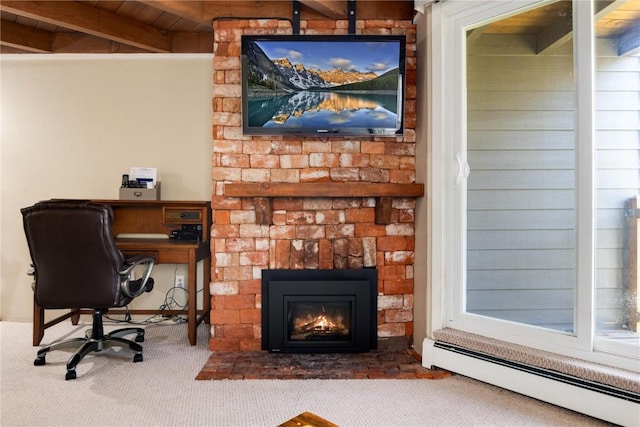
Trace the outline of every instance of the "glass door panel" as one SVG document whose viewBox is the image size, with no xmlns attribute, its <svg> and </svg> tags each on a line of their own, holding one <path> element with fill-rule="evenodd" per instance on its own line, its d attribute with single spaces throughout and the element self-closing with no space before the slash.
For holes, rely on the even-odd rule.
<svg viewBox="0 0 640 427">
<path fill-rule="evenodd" d="M 465 312 L 574 334 L 575 319 L 577 264 L 577 208 L 575 106 L 573 59 L 572 26 L 572 4 L 568 1 L 560 1 L 497 20 L 467 31 L 466 71 L 467 107 L 466 160 L 469 174 L 466 183 L 466 267 Z"/>
<path fill-rule="evenodd" d="M 595 324 L 596 346 L 611 352 L 638 354 L 638 232 L 639 208 L 637 199 L 640 192 L 640 58 L 637 37 L 630 37 L 640 27 L 640 1 L 635 0 L 615 4 L 596 13 L 594 21 L 595 47 L 595 208 L 596 237 L 595 306 Z"/>
</svg>

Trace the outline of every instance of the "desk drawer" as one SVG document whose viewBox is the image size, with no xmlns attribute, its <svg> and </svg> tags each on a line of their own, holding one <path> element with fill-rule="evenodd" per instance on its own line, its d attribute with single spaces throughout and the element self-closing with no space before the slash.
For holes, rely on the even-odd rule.
<svg viewBox="0 0 640 427">
<path fill-rule="evenodd" d="M 156 258 L 157 263 L 182 264 L 188 264 L 189 258 L 188 250 L 168 250 L 159 252 L 159 257 Z"/>
<path fill-rule="evenodd" d="M 159 253 L 158 251 L 150 250 L 149 251 L 145 250 L 144 251 L 138 250 L 121 250 L 122 253 L 126 256 L 135 256 L 139 255 L 144 256 L 150 256 L 154 257 L 155 261 L 158 262 L 159 258 Z"/>
<path fill-rule="evenodd" d="M 169 207 L 163 207 L 163 217 L 165 223 L 178 223 L 182 224 L 189 223 L 202 223 L 203 219 L 203 209 L 199 208 L 191 208 Z"/>
</svg>

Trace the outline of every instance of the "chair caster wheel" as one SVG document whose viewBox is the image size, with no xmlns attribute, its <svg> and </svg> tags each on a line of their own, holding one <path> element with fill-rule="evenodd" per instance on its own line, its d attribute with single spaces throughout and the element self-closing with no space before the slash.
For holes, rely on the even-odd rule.
<svg viewBox="0 0 640 427">
<path fill-rule="evenodd" d="M 143 360 L 143 355 L 141 354 L 135 354 L 133 359 L 134 363 L 137 362 L 142 362 Z"/>
<path fill-rule="evenodd" d="M 40 366 L 45 365 L 45 357 L 43 356 L 41 357 L 37 357 L 34 361 L 34 366 Z"/>
<path fill-rule="evenodd" d="M 135 338 L 135 342 L 144 342 L 145 338 L 144 339 L 144 335 L 137 335 Z"/>
<path fill-rule="evenodd" d="M 74 370 L 68 370 L 65 376 L 65 380 L 71 380 L 76 379 L 76 371 Z"/>
</svg>

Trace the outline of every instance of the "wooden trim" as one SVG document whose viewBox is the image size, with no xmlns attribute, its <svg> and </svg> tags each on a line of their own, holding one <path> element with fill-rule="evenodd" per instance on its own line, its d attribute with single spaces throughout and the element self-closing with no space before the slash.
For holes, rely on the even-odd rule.
<svg viewBox="0 0 640 427">
<path fill-rule="evenodd" d="M 303 197 L 307 198 L 320 197 L 420 197 L 424 195 L 424 184 L 415 183 L 411 184 L 377 183 L 347 182 L 333 183 L 227 183 L 224 187 L 224 195 L 230 197 Z"/>
</svg>

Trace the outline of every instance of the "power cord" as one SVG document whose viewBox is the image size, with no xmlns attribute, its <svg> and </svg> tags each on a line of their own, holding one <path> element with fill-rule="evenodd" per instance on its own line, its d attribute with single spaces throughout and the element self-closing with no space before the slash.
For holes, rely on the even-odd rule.
<svg viewBox="0 0 640 427">
<path fill-rule="evenodd" d="M 185 323 L 186 319 L 179 315 L 162 315 L 162 313 L 158 313 L 151 316 L 146 319 L 138 321 L 134 321 L 131 316 L 128 304 L 125 309 L 124 319 L 116 319 L 104 313 L 103 317 L 115 323 L 126 323 L 138 325 L 145 325 L 155 323 L 161 323 L 173 319 L 173 323 Z M 166 292 L 164 303 L 159 308 L 160 311 L 169 310 L 183 310 L 187 308 L 188 302 L 188 289 L 177 287 L 172 287 Z M 159 320 L 153 320 L 160 317 L 162 318 Z"/>
<path fill-rule="evenodd" d="M 174 310 L 179 309 L 185 309 L 188 304 L 188 292 L 185 288 L 175 287 L 171 287 L 167 292 L 165 298 L 164 304 L 160 306 L 159 310 L 165 310 L 170 309 Z"/>
</svg>

